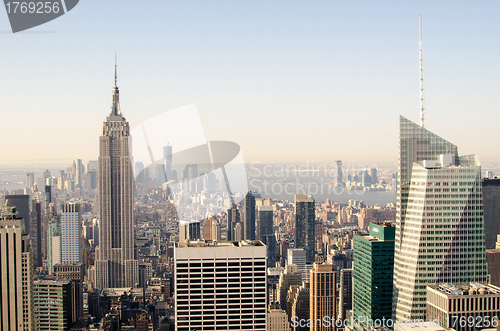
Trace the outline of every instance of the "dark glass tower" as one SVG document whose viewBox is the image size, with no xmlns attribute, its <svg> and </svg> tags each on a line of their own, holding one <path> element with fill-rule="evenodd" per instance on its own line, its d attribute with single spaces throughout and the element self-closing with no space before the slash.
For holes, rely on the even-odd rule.
<svg viewBox="0 0 500 331">
<path fill-rule="evenodd" d="M 310 196 L 296 194 L 295 197 L 295 248 L 303 248 L 306 252 L 306 263 L 313 263 L 315 255 L 314 244 L 315 246 L 315 200 Z"/>
<path fill-rule="evenodd" d="M 244 201 L 244 238 L 242 239 L 249 240 L 255 240 L 255 198 L 253 194 L 249 191 L 246 195 Z"/>
</svg>

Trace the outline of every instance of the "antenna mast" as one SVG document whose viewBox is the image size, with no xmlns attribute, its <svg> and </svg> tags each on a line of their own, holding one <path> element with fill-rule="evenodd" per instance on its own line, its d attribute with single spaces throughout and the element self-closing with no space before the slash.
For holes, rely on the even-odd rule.
<svg viewBox="0 0 500 331">
<path fill-rule="evenodd" d="M 115 51 L 115 87 L 117 87 L 117 55 Z"/>
<path fill-rule="evenodd" d="M 424 86 L 423 65 L 423 61 L 422 40 L 422 22 L 421 15 L 419 15 L 419 30 L 420 36 L 419 41 L 420 63 L 420 104 L 421 122 L 421 126 L 425 128 L 425 118 L 424 97 Z"/>
</svg>

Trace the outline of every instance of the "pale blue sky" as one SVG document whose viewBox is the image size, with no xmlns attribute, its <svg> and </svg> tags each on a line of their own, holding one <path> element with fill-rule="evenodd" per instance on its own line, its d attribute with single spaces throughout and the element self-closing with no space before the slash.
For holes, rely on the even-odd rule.
<svg viewBox="0 0 500 331">
<path fill-rule="evenodd" d="M 79 5 L 62 17 L 25 33 L 11 34 L 6 12 L 0 8 L 0 109 L 2 116 L 1 163 L 68 163 L 75 158 L 96 159 L 102 122 L 110 111 L 114 51 L 118 52 L 118 71 L 122 110 L 132 127 L 165 111 L 192 103 L 196 103 L 208 140 L 233 140 L 241 145 L 246 162 L 332 162 L 340 158 L 345 162 L 397 162 L 398 115 L 415 121 L 419 119 L 418 17 L 422 13 L 427 121 L 428 129 L 458 145 L 460 154 L 477 153 L 482 162 L 500 162 L 498 129 L 500 100 L 500 3 L 496 1 L 202 1 L 113 1 L 81 0 Z"/>
</svg>

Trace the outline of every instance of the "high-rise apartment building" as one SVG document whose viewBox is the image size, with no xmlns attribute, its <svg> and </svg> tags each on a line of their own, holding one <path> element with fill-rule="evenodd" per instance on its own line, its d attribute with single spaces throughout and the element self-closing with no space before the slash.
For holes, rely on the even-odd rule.
<svg viewBox="0 0 500 331">
<path fill-rule="evenodd" d="M 2 212 L 0 220 L 0 302 L 0 330 L 32 331 L 34 325 L 33 312 L 33 267 L 31 259 L 30 243 L 29 236 L 24 229 L 24 220 L 17 217 L 16 209 L 13 207 L 7 207 Z"/>
<path fill-rule="evenodd" d="M 315 200 L 310 196 L 295 194 L 295 237 L 294 235 L 295 242 L 295 248 L 304 248 L 307 256 L 307 263 L 313 263 L 315 256 Z"/>
<path fill-rule="evenodd" d="M 177 331 L 200 330 L 266 330 L 266 247 L 259 241 L 243 241 L 241 242 L 227 242 L 211 243 L 199 242 L 186 244 L 178 242 L 174 249 L 175 283 L 175 297 L 177 301 L 175 307 L 175 323 Z"/>
<path fill-rule="evenodd" d="M 258 206 L 258 217 L 257 224 L 256 239 L 262 241 L 266 245 L 267 249 L 268 265 L 274 267 L 276 262 L 276 240 L 274 231 L 273 216 L 273 207 L 267 206 Z"/>
<path fill-rule="evenodd" d="M 255 208 L 256 207 L 254 195 L 249 191 L 246 195 L 244 199 L 244 212 L 243 214 L 244 218 L 243 222 L 244 240 L 255 240 L 255 225 L 256 221 Z"/>
<path fill-rule="evenodd" d="M 61 262 L 67 264 L 74 264 L 82 262 L 81 253 L 82 247 L 81 249 L 82 238 L 80 208 L 80 204 L 68 203 L 64 203 L 61 207 L 60 223 L 61 243 Z"/>
<path fill-rule="evenodd" d="M 335 321 L 337 315 L 336 310 L 336 274 L 333 268 L 333 265 L 325 264 L 321 265 L 315 264 L 310 272 L 310 319 L 314 321 L 312 326 L 310 328 L 311 331 L 317 331 L 336 330 Z"/>
<path fill-rule="evenodd" d="M 96 288 L 125 287 L 133 287 L 138 281 L 138 261 L 134 259 L 134 177 L 131 160 L 130 149 L 130 126 L 120 111 L 119 96 L 119 91 L 116 80 L 116 65 L 115 68 L 115 86 L 113 90 L 113 100 L 111 112 L 103 124 L 103 131 L 99 141 L 98 176 L 98 198 L 100 227 L 99 228 L 99 253 L 95 260 L 96 272 Z"/>
<path fill-rule="evenodd" d="M 354 235 L 353 242 L 353 284 L 352 315 L 357 320 L 375 320 L 390 319 L 392 316 L 392 304 L 394 261 L 395 228 L 393 223 L 370 223 L 369 228 L 369 234 L 365 235 Z M 360 325 L 361 329 L 367 325 Z"/>
<path fill-rule="evenodd" d="M 403 319 L 426 319 L 426 285 L 438 283 L 454 283 L 487 282 L 487 276 L 485 255 L 483 211 L 481 181 L 481 169 L 478 159 L 473 155 L 459 157 L 457 147 L 407 119 L 400 117 L 399 185 L 397 195 L 393 306 L 393 317 L 398 320 Z"/>
</svg>

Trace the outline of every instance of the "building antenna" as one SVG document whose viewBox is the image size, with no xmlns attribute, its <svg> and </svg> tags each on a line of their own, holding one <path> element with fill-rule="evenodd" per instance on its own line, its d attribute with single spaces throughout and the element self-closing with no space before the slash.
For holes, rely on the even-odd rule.
<svg viewBox="0 0 500 331">
<path fill-rule="evenodd" d="M 423 61 L 422 40 L 422 24 L 421 13 L 419 16 L 419 32 L 420 36 L 419 41 L 420 66 L 420 105 L 421 125 L 424 129 L 425 125 L 425 117 L 424 96 L 424 86 L 423 65 Z"/>
<path fill-rule="evenodd" d="M 115 78 L 114 76 L 115 80 L 115 87 L 117 87 L 117 55 L 115 51 Z"/>
</svg>

